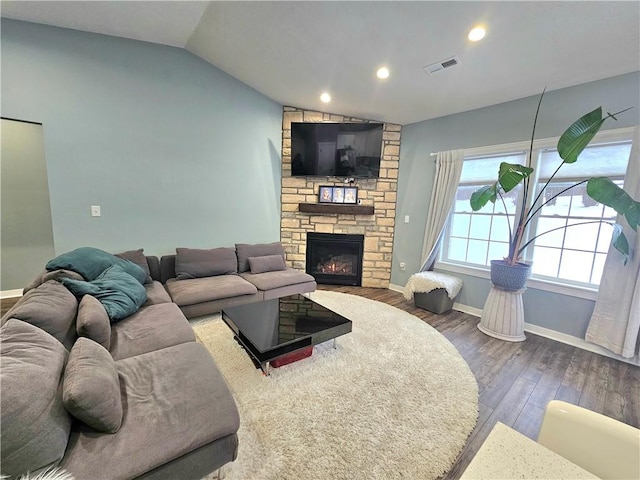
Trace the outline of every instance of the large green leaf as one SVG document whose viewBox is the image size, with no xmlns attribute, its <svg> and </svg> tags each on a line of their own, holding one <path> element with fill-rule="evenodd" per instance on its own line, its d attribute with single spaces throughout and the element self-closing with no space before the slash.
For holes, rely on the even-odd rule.
<svg viewBox="0 0 640 480">
<path fill-rule="evenodd" d="M 510 191 L 526 178 L 530 176 L 533 171 L 533 168 L 528 167 L 518 164 L 512 164 L 505 162 L 501 162 L 499 169 L 499 177 L 498 181 L 505 193 Z"/>
<path fill-rule="evenodd" d="M 477 211 L 481 209 L 486 205 L 488 201 L 495 203 L 497 196 L 497 183 L 492 185 L 484 186 L 477 190 L 471 195 L 470 202 L 473 211 Z"/>
<path fill-rule="evenodd" d="M 599 202 L 612 208 L 621 215 L 623 215 L 633 230 L 636 231 L 640 221 L 640 202 L 636 201 L 626 192 L 607 177 L 596 177 L 590 179 L 587 183 L 587 194 L 592 198 Z"/>
<path fill-rule="evenodd" d="M 602 118 L 602 107 L 598 108 L 586 114 L 572 124 L 563 134 L 558 141 L 557 148 L 560 157 L 567 163 L 572 163 L 576 162 L 580 154 L 593 138 L 607 118 Z"/>
<path fill-rule="evenodd" d="M 620 252 L 623 256 L 625 260 L 623 260 L 625 267 L 629 259 L 629 245 L 626 237 L 623 232 L 623 228 L 618 224 L 613 224 L 614 229 L 612 237 L 612 241 L 614 248 Z"/>
</svg>

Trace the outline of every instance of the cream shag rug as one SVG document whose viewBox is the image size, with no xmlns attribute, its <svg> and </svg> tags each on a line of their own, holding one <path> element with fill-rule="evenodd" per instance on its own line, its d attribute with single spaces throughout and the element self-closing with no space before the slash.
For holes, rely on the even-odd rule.
<svg viewBox="0 0 640 480">
<path fill-rule="evenodd" d="M 478 388 L 474 377 L 467 364 L 449 341 L 430 326 L 414 316 L 388 305 L 356 296 L 326 291 L 316 291 L 309 295 L 313 300 L 352 320 L 354 331 L 337 339 L 336 350 L 330 343 L 317 346 L 309 358 L 272 370 L 270 377 L 264 377 L 233 338 L 233 334 L 217 315 L 203 317 L 191 322 L 199 339 L 208 349 L 225 377 L 236 400 L 240 414 L 239 453 L 237 460 L 222 469 L 226 480 L 311 479 L 435 479 L 450 469 L 476 423 L 478 410 Z"/>
</svg>

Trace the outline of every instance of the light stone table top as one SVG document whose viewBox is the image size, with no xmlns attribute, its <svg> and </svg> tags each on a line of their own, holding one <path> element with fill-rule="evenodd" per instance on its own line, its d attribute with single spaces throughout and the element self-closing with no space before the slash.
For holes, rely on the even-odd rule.
<svg viewBox="0 0 640 480">
<path fill-rule="evenodd" d="M 547 480 L 556 479 L 598 479 L 594 475 L 527 437 L 499 422 L 498 422 L 484 442 L 461 477 L 461 480 L 534 479 L 543 479 Z"/>
</svg>

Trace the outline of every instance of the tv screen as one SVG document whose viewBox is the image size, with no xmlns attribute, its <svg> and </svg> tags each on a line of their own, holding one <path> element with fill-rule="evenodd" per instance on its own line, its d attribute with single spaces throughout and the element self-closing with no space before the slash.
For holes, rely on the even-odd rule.
<svg viewBox="0 0 640 480">
<path fill-rule="evenodd" d="M 377 178 L 379 175 L 382 145 L 383 124 L 377 123 L 313 123 L 291 122 L 291 144 L 292 176 L 331 176 L 369 178 Z"/>
</svg>

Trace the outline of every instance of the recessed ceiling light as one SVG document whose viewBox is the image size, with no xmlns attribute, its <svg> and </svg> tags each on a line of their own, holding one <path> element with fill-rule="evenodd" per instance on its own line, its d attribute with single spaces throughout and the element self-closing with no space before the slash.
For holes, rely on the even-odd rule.
<svg viewBox="0 0 640 480">
<path fill-rule="evenodd" d="M 479 26 L 474 28 L 469 32 L 468 37 L 470 41 L 478 41 L 484 38 L 486 34 L 486 30 L 482 27 Z"/>
<path fill-rule="evenodd" d="M 331 96 L 326 92 L 325 92 L 321 94 L 320 98 L 323 103 L 329 103 L 331 100 Z"/>
<path fill-rule="evenodd" d="M 382 67 L 378 69 L 376 73 L 377 77 L 381 79 L 385 79 L 388 78 L 390 73 L 388 68 L 386 67 Z"/>
</svg>

